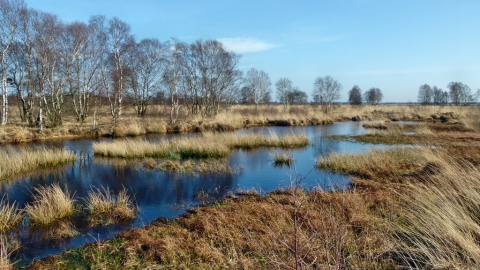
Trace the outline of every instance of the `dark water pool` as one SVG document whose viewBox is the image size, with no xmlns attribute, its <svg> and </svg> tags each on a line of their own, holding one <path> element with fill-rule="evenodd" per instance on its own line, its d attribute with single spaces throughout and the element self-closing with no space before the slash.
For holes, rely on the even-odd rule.
<svg viewBox="0 0 480 270">
<path fill-rule="evenodd" d="M 292 133 L 306 135 L 310 140 L 310 145 L 300 149 L 287 150 L 267 148 L 247 151 L 243 150 L 234 151 L 228 158 L 228 163 L 234 170 L 235 174 L 181 174 L 146 170 L 135 164 L 119 165 L 117 161 L 94 157 L 92 151 L 93 140 L 81 140 L 43 143 L 40 147 L 56 147 L 65 148 L 77 154 L 79 158 L 74 164 L 14 180 L 0 182 L 0 196 L 7 196 L 10 202 L 16 201 L 22 208 L 32 200 L 31 191 L 36 187 L 58 183 L 72 192 L 79 201 L 87 196 L 92 187 L 109 187 L 115 194 L 124 186 L 133 197 L 141 210 L 137 219 L 127 224 L 93 228 L 78 228 L 81 234 L 76 238 L 52 242 L 44 241 L 34 233 L 24 230 L 21 234 L 21 245 L 17 259 L 24 263 L 82 245 L 86 243 L 113 237 L 116 233 L 147 224 L 159 217 L 172 218 L 184 213 L 185 209 L 202 203 L 206 194 L 211 199 L 219 199 L 238 190 L 247 190 L 254 189 L 263 194 L 279 188 L 289 187 L 296 176 L 302 179 L 301 184 L 307 189 L 318 188 L 328 190 L 346 188 L 350 182 L 349 177 L 331 173 L 315 169 L 315 162 L 318 157 L 334 152 L 359 152 L 372 148 L 372 145 L 343 141 L 331 140 L 325 137 L 332 135 L 354 135 L 366 133 L 360 122 L 346 122 L 320 126 L 298 127 L 279 127 L 257 128 L 238 131 L 238 133 L 258 133 L 283 135 Z M 274 166 L 273 155 L 285 152 L 294 157 L 295 165 L 289 168 Z M 147 136 L 148 140 L 156 141 L 165 140 L 172 136 L 193 136 L 189 135 L 175 135 Z"/>
</svg>

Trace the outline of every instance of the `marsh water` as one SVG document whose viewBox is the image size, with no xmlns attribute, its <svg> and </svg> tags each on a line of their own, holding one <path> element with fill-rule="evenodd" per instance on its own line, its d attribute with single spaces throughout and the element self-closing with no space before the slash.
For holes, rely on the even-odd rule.
<svg viewBox="0 0 480 270">
<path fill-rule="evenodd" d="M 75 224 L 80 235 L 71 239 L 51 241 L 42 240 L 37 232 L 29 231 L 27 225 L 19 234 L 22 243 L 16 259 L 25 263 L 91 242 L 113 237 L 118 233 L 134 227 L 145 225 L 160 217 L 169 218 L 177 217 L 187 209 L 213 200 L 221 199 L 238 191 L 255 190 L 262 194 L 281 188 L 288 188 L 296 178 L 305 189 L 318 189 L 329 190 L 347 188 L 350 182 L 350 177 L 315 169 L 315 162 L 318 157 L 334 152 L 358 152 L 370 149 L 372 145 L 347 141 L 331 140 L 327 136 L 336 135 L 358 135 L 366 132 L 361 122 L 345 122 L 319 126 L 297 127 L 267 127 L 242 130 L 237 133 L 290 134 L 306 135 L 310 141 L 310 145 L 303 148 L 287 150 L 283 149 L 267 148 L 233 151 L 226 161 L 232 169 L 234 173 L 176 173 L 145 169 L 140 161 L 128 161 L 94 157 L 92 149 L 93 142 L 107 141 L 112 139 L 65 141 L 26 145 L 30 147 L 53 147 L 64 148 L 76 154 L 78 158 L 75 163 L 12 180 L 0 182 L 0 196 L 6 196 L 10 202 L 16 201 L 22 208 L 32 200 L 32 191 L 37 187 L 50 185 L 56 183 L 72 192 L 77 202 L 81 202 L 92 188 L 107 187 L 116 194 L 125 187 L 133 197 L 140 210 L 138 218 L 126 224 L 90 228 Z M 276 153 L 280 154 L 285 153 L 294 157 L 295 163 L 290 167 L 274 165 L 273 158 Z M 197 136 L 193 134 L 176 134 L 149 136 L 138 138 L 153 141 L 167 140 L 173 136 Z"/>
</svg>

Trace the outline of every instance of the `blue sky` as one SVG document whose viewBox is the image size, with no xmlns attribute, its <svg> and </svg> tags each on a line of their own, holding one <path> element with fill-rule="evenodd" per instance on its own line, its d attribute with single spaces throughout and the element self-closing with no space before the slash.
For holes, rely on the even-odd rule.
<svg viewBox="0 0 480 270">
<path fill-rule="evenodd" d="M 87 22 L 91 15 L 104 15 L 108 18 L 117 17 L 128 23 L 137 39 L 154 37 L 164 42 L 173 37 L 189 43 L 198 39 L 219 39 L 230 49 L 241 54 L 240 69 L 246 71 L 252 67 L 263 70 L 270 75 L 273 92 L 275 82 L 282 77 L 287 77 L 298 87 L 310 95 L 315 77 L 331 75 L 343 85 L 341 101 L 346 101 L 348 91 L 356 84 L 364 91 L 376 86 L 384 92 L 384 102 L 401 102 L 416 101 L 419 86 L 425 83 L 445 89 L 450 81 L 459 81 L 466 84 L 475 92 L 480 86 L 480 0 L 318 0 L 314 1 L 268 0 L 135 0 L 79 0 L 75 1 L 57 0 L 25 0 L 29 7 L 56 14 L 65 22 L 80 21 Z"/>
</svg>

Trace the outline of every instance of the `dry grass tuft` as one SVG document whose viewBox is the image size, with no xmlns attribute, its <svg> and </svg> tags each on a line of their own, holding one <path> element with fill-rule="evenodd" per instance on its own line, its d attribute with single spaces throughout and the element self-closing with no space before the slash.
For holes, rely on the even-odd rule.
<svg viewBox="0 0 480 270">
<path fill-rule="evenodd" d="M 290 165 L 294 162 L 293 157 L 287 154 L 283 153 L 284 154 L 275 154 L 274 157 L 274 164 L 278 166 L 285 165 Z"/>
<path fill-rule="evenodd" d="M 106 224 L 104 225 L 112 224 L 117 222 L 130 220 L 136 218 L 137 210 L 132 200 L 125 189 L 121 190 L 116 196 L 112 193 L 108 187 L 100 189 L 94 189 L 88 193 L 88 197 L 86 200 L 86 207 L 90 215 L 90 220 L 93 225 L 100 224 Z"/>
<path fill-rule="evenodd" d="M 12 248 L 12 247 L 9 243 L 8 237 L 2 234 L 0 234 L 0 269 L 5 270 L 15 269 L 14 265 L 15 264 L 11 262 L 10 258 L 12 254 L 15 250 L 17 248 Z"/>
<path fill-rule="evenodd" d="M 136 158 L 151 157 L 166 157 L 170 154 L 169 143 L 153 143 L 143 140 L 128 140 L 120 140 L 112 142 L 105 142 L 93 143 L 93 149 L 95 154 L 100 156 L 109 157 Z"/>
<path fill-rule="evenodd" d="M 19 210 L 15 202 L 11 204 L 8 204 L 7 200 L 3 197 L 0 201 L 0 234 L 2 234 L 11 230 L 18 226 L 23 220 L 23 211 Z"/>
<path fill-rule="evenodd" d="M 35 192 L 33 195 L 33 203 L 26 205 L 25 211 L 29 218 L 30 223 L 33 225 L 37 225 L 44 226 L 49 225 L 58 221 L 72 217 L 74 212 L 74 201 L 68 190 L 63 191 L 58 184 L 53 184 L 52 186 L 46 187 L 35 188 Z"/>
</svg>

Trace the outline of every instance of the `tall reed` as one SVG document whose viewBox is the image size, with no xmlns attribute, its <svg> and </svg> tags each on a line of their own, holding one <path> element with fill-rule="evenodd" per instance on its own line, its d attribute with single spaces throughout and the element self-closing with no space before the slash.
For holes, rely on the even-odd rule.
<svg viewBox="0 0 480 270">
<path fill-rule="evenodd" d="M 398 222 L 396 230 L 396 241 L 399 248 L 398 253 L 404 260 L 405 265 L 412 268 L 435 269 L 477 269 L 480 264 L 480 184 L 480 170 L 477 166 L 464 162 L 455 162 L 453 157 L 443 160 L 441 168 L 424 175 L 422 182 L 409 185 L 409 191 L 402 196 L 402 219 Z"/>
</svg>

